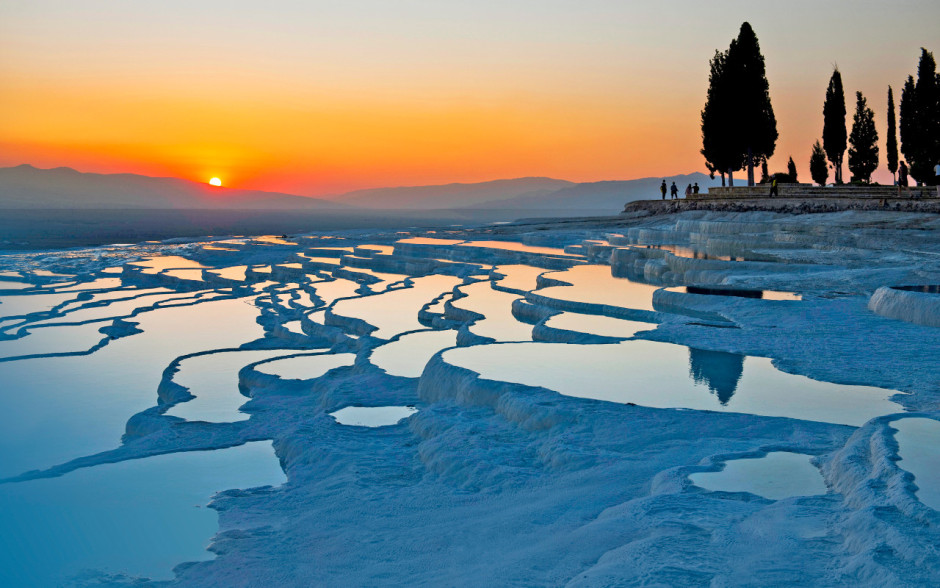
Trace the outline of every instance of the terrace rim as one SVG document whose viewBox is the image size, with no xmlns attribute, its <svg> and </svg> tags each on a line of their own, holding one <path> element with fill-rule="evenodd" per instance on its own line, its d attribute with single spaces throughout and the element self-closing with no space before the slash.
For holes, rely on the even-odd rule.
<svg viewBox="0 0 940 588">
<path fill-rule="evenodd" d="M 940 214 L 940 195 L 936 186 L 916 186 L 908 187 L 886 186 L 844 185 L 823 187 L 806 184 L 781 184 L 778 185 L 778 195 L 770 198 L 770 185 L 760 184 L 755 186 L 711 187 L 706 193 L 694 194 L 687 199 L 665 200 L 640 200 L 627 203 L 622 214 L 644 216 L 650 214 L 664 214 L 695 210 L 728 211 L 732 212 L 765 211 L 799 214 L 835 212 L 850 210 L 916 212 Z"/>
</svg>

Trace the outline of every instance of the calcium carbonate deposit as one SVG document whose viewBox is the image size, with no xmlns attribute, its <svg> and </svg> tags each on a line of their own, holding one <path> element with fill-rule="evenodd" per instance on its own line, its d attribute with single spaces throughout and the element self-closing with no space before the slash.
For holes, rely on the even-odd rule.
<svg viewBox="0 0 940 588">
<path fill-rule="evenodd" d="M 940 334 L 936 285 L 940 283 L 940 219 L 934 214 L 859 212 L 792 216 L 764 213 L 688 212 L 670 216 L 534 222 L 429 231 L 320 233 L 280 238 L 231 237 L 0 255 L 0 586 L 633 585 L 684 586 L 907 586 L 940 584 L 940 515 L 932 466 L 940 454 L 932 424 L 940 420 Z"/>
</svg>

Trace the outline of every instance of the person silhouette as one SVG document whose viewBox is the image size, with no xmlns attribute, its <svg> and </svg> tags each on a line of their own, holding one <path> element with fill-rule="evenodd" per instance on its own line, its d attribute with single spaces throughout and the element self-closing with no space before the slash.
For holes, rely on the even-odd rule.
<svg viewBox="0 0 940 588">
<path fill-rule="evenodd" d="M 660 189 L 662 197 L 662 200 L 665 200 L 666 195 L 667 191 L 667 187 L 665 179 L 663 179 Z"/>
<path fill-rule="evenodd" d="M 686 189 L 685 192 L 685 198 L 687 199 L 691 196 L 693 189 L 691 184 L 689 184 Z"/>
<path fill-rule="evenodd" d="M 677 199 L 678 197 L 678 189 L 675 182 L 672 182 L 670 189 L 670 194 L 672 199 Z"/>
<path fill-rule="evenodd" d="M 694 182 L 692 190 L 693 190 L 693 194 L 699 194 L 700 188 L 697 182 Z"/>
</svg>

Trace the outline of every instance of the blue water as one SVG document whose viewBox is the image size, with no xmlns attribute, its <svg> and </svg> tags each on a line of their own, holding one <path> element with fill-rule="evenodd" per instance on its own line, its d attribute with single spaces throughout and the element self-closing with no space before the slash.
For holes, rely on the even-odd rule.
<svg viewBox="0 0 940 588">
<path fill-rule="evenodd" d="M 172 579 L 172 568 L 181 562 L 210 559 L 212 554 L 204 550 L 218 527 L 217 512 L 204 507 L 215 492 L 227 489 L 282 484 L 285 478 L 269 442 L 257 442 L 238 447 L 207 452 L 178 453 L 78 470 L 61 477 L 0 485 L 0 586 L 53 586 L 85 569 L 95 569 L 157 579 Z"/>
</svg>

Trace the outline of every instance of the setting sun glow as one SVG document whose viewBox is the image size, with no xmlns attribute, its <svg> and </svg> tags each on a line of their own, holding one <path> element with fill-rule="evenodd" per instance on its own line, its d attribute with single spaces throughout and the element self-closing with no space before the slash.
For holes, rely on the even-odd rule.
<svg viewBox="0 0 940 588">
<path fill-rule="evenodd" d="M 217 187 L 222 185 L 220 178 L 214 177 L 210 179 L 208 183 L 213 186 L 217 186 Z"/>
</svg>

